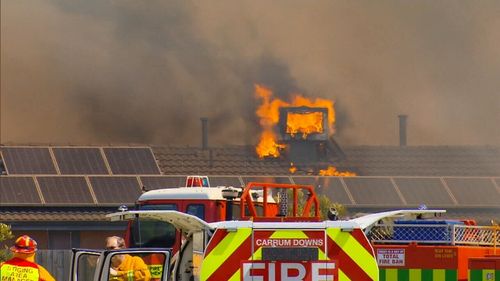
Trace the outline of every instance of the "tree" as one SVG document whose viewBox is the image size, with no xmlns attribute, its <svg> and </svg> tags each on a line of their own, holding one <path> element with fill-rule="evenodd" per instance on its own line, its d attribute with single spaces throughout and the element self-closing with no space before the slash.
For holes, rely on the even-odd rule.
<svg viewBox="0 0 500 281">
<path fill-rule="evenodd" d="M 335 209 L 339 218 L 343 217 L 347 214 L 347 210 L 345 206 L 340 203 L 336 202 L 332 202 L 330 198 L 324 194 L 318 196 L 320 219 L 324 220 L 328 219 L 327 215 L 330 209 L 333 208 Z M 304 190 L 300 189 L 297 193 L 298 201 L 298 214 L 302 214 L 303 208 L 307 197 L 308 196 L 304 194 Z M 292 215 L 292 209 L 290 206 L 294 203 L 291 201 L 293 197 L 293 192 L 289 189 L 288 194 L 289 203 L 288 201 L 288 215 Z M 310 209 L 310 215 L 312 216 L 314 213 L 314 209 Z M 275 196 L 274 198 L 276 202 L 279 202 L 278 196 Z"/>
<path fill-rule="evenodd" d="M 13 238 L 13 235 L 10 226 L 2 223 L 0 223 L 0 242 Z M 6 260 L 10 259 L 11 255 L 10 251 L 9 251 L 7 246 L 6 245 L 4 249 L 0 249 L 0 262 L 6 261 Z"/>
<path fill-rule="evenodd" d="M 327 219 L 327 215 L 330 209 L 333 208 L 335 209 L 339 218 L 345 216 L 347 212 L 347 210 L 345 206 L 340 203 L 336 202 L 332 202 L 329 197 L 323 194 L 323 195 L 318 196 L 318 199 L 320 207 L 320 213 L 321 219 Z"/>
</svg>

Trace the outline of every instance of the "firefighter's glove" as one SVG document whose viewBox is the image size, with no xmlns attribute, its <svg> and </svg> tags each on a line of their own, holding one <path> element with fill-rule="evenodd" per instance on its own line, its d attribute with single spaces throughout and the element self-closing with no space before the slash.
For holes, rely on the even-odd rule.
<svg viewBox="0 0 500 281">
<path fill-rule="evenodd" d="M 117 276 L 118 274 L 118 273 L 115 269 L 111 268 L 110 269 L 110 276 Z"/>
</svg>

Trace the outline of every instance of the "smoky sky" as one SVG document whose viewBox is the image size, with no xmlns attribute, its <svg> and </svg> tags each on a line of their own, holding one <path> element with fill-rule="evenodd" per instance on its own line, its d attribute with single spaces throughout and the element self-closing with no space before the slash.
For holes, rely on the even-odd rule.
<svg viewBox="0 0 500 281">
<path fill-rule="evenodd" d="M 200 145 L 200 117 L 209 117 L 210 145 L 256 144 L 259 128 L 254 112 L 259 103 L 254 97 L 254 83 L 272 88 L 276 96 L 286 100 L 291 92 L 335 100 L 337 113 L 336 138 L 341 144 L 392 145 L 398 143 L 398 114 L 408 114 L 408 145 L 500 145 L 500 63 L 500 1 L 167 1 L 97 0 L 75 1 L 51 0 L 2 0 L 1 7 L 1 143 L 118 144 L 134 143 L 188 145 Z"/>
</svg>

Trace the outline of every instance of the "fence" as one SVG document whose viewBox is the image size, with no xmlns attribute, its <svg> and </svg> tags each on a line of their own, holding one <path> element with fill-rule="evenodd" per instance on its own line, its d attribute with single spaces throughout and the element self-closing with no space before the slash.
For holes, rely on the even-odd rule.
<svg viewBox="0 0 500 281">
<path fill-rule="evenodd" d="M 70 273 L 71 260 L 72 250 L 38 250 L 36 256 L 36 262 L 44 267 L 53 275 L 56 280 L 68 280 Z"/>
<path fill-rule="evenodd" d="M 377 224 L 372 228 L 368 234 L 369 239 L 375 243 L 406 243 L 413 242 L 437 244 L 462 245 L 468 245 L 498 247 L 500 246 L 500 227 L 496 226 L 477 226 L 450 224 L 439 225 L 435 224 Z"/>
</svg>

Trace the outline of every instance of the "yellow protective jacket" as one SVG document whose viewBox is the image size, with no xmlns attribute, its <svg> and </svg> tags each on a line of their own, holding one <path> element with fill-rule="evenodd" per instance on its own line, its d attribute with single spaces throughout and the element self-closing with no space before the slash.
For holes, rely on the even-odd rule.
<svg viewBox="0 0 500 281">
<path fill-rule="evenodd" d="M 111 278 L 110 280 L 117 281 L 150 281 L 151 277 L 148 267 L 143 260 L 139 257 L 135 256 L 125 255 L 125 259 L 123 261 L 117 269 L 117 276 Z"/>
<path fill-rule="evenodd" d="M 10 280 L 15 281 L 19 280 L 40 281 L 56 281 L 52 276 L 43 266 L 39 265 L 34 262 L 34 254 L 29 255 L 23 254 L 16 254 L 13 258 L 5 262 L 0 264 L 0 280 Z"/>
</svg>

